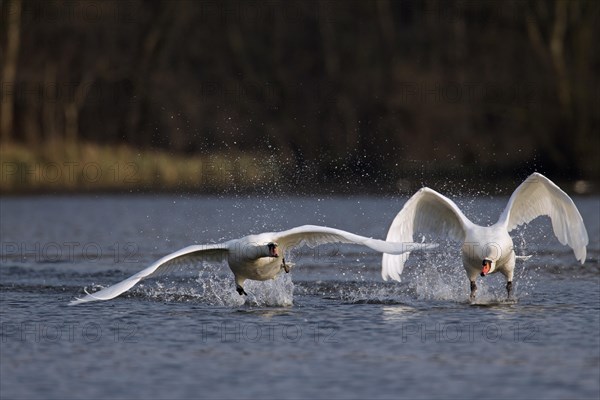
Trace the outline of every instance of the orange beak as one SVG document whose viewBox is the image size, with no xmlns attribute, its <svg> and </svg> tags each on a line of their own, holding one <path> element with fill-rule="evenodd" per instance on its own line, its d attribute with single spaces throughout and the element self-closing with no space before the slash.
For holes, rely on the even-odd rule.
<svg viewBox="0 0 600 400">
<path fill-rule="evenodd" d="M 486 260 L 485 260 L 482 265 L 483 265 L 482 271 L 481 272 L 481 276 L 486 276 L 489 272 L 491 268 L 491 262 Z"/>
</svg>

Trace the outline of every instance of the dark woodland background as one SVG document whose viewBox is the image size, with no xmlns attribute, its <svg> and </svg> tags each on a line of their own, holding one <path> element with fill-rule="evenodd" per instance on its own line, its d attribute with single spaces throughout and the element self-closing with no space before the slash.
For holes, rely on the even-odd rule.
<svg viewBox="0 0 600 400">
<path fill-rule="evenodd" d="M 577 191 L 584 192 L 600 179 L 600 46 L 600 2 L 594 1 L 166 1 L 33 1 L 1 0 L 0 44 L 1 87 L 0 134 L 3 169 L 0 187 L 5 193 L 30 190 L 117 190 L 133 188 L 155 190 L 227 190 L 279 184 L 283 189 L 310 191 L 334 186 L 342 191 L 411 189 L 431 179 L 466 181 L 510 180 L 512 187 L 535 169 L 556 180 L 583 181 Z M 88 177 L 66 180 L 64 166 L 89 162 L 105 169 L 103 181 Z M 127 183 L 122 174 L 136 178 Z M 117 164 L 120 176 L 110 169 Z"/>
</svg>

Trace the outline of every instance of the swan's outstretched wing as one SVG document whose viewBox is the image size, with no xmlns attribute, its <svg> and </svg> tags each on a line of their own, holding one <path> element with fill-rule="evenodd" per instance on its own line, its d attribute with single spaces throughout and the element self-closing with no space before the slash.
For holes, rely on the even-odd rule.
<svg viewBox="0 0 600 400">
<path fill-rule="evenodd" d="M 390 242 L 409 242 L 415 240 L 415 235 L 419 233 L 427 233 L 439 236 L 446 236 L 457 241 L 464 241 L 466 231 L 473 224 L 467 219 L 454 202 L 433 190 L 428 188 L 422 188 L 408 200 L 392 222 L 386 240 Z M 401 255 L 384 254 L 382 261 L 382 277 L 385 281 L 389 278 L 399 281 L 405 263 L 410 253 L 405 253 Z"/>
<path fill-rule="evenodd" d="M 68 305 L 73 305 L 88 302 L 102 300 L 108 300 L 118 296 L 131 288 L 141 280 L 153 276 L 168 272 L 175 268 L 183 262 L 200 261 L 221 261 L 227 253 L 228 243 L 223 244 L 205 245 L 192 245 L 170 254 L 163 257 L 145 269 L 126 279 L 116 284 L 81 298 L 72 301 Z"/>
<path fill-rule="evenodd" d="M 396 243 L 365 237 L 341 230 L 327 227 L 310 225 L 305 225 L 285 231 L 270 234 L 276 242 L 285 249 L 302 245 L 304 244 L 310 247 L 315 247 L 322 244 L 331 243 L 350 243 L 363 245 L 379 252 L 394 254 L 401 254 L 407 251 L 423 249 L 424 250 L 437 247 L 436 244 Z"/>
<path fill-rule="evenodd" d="M 500 217 L 499 222 L 503 224 L 509 232 L 521 225 L 527 223 L 540 216 L 550 216 L 554 233 L 561 244 L 568 245 L 573 249 L 576 259 L 583 264 L 586 258 L 586 247 L 589 242 L 588 235 L 581 215 L 570 197 L 550 180 L 539 173 L 533 173 L 513 192 L 505 209 Z"/>
</svg>

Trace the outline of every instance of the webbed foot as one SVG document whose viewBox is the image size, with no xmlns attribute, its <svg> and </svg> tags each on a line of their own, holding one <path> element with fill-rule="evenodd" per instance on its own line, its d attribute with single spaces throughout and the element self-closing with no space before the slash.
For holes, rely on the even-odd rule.
<svg viewBox="0 0 600 400">
<path fill-rule="evenodd" d="M 247 294 L 243 288 L 244 287 L 238 286 L 236 286 L 236 291 L 237 291 L 239 295 L 246 295 L 247 297 Z"/>
</svg>

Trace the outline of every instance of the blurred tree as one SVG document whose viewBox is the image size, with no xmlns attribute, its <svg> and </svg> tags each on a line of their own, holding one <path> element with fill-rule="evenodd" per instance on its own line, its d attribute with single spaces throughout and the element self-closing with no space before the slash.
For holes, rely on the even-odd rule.
<svg viewBox="0 0 600 400">
<path fill-rule="evenodd" d="M 418 164 L 445 171 L 461 166 L 505 174 L 534 162 L 548 172 L 560 172 L 566 176 L 600 177 L 596 149 L 600 146 L 598 92 L 600 53 L 595 50 L 594 39 L 600 36 L 598 18 L 600 2 L 589 0 L 520 0 L 469 2 L 433 0 L 425 1 L 236 1 L 82 1 L 6 0 L 2 3 L 2 73 L 1 142 L 12 140 L 30 144 L 33 149 L 50 141 L 95 142 L 165 149 L 174 153 L 248 152 L 274 155 L 300 169 L 313 168 L 324 181 L 346 169 L 349 175 L 370 171 L 391 181 Z"/>
<path fill-rule="evenodd" d="M 2 96 L 0 110 L 0 142 L 7 143 L 11 138 L 13 129 L 16 76 L 20 43 L 21 0 L 10 0 L 2 10 L 5 29 L 3 50 L 0 54 L 3 54 L 2 71 Z M 4 5 L 0 2 L 0 6 Z"/>
</svg>

